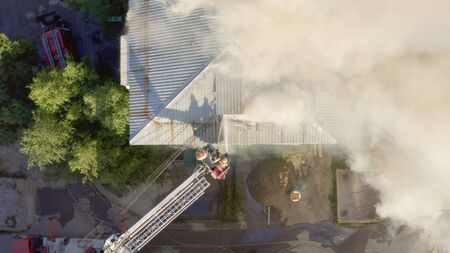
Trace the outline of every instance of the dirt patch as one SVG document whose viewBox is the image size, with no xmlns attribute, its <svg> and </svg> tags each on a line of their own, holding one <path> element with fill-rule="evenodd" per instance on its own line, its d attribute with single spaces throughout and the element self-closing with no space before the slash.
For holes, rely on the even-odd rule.
<svg viewBox="0 0 450 253">
<path fill-rule="evenodd" d="M 331 158 L 325 151 L 321 156 L 315 155 L 310 151 L 306 151 L 281 158 L 274 158 L 263 161 L 254 165 L 253 169 L 247 178 L 247 185 L 251 196 L 263 206 L 270 205 L 276 215 L 270 218 L 275 222 L 279 214 L 280 221 L 288 225 L 300 223 L 315 223 L 325 220 L 329 220 L 331 216 L 329 197 L 332 187 L 332 176 L 330 166 L 331 162 Z M 289 195 L 294 186 L 300 184 L 305 186 L 300 202 L 290 202 Z"/>
<path fill-rule="evenodd" d="M 290 186 L 292 186 L 295 181 L 295 172 L 293 164 L 280 158 L 274 158 L 274 159 L 261 162 L 252 170 L 247 179 L 247 183 L 251 196 L 257 201 L 264 206 L 273 205 L 276 201 L 273 195 L 279 192 L 284 195 L 284 193 L 289 192 Z"/>
</svg>

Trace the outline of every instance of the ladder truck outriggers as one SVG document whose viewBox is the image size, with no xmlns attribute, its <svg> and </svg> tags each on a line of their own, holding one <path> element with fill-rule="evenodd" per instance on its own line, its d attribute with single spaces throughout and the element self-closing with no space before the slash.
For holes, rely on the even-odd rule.
<svg viewBox="0 0 450 253">
<path fill-rule="evenodd" d="M 196 158 L 199 162 L 193 174 L 167 196 L 135 224 L 121 235 L 114 234 L 105 241 L 104 249 L 104 253 L 134 253 L 140 250 L 151 240 L 177 217 L 203 195 L 210 184 L 205 178 L 209 174 L 215 179 L 220 180 L 224 180 L 230 167 L 230 159 L 227 153 L 222 154 L 214 147 L 210 143 L 196 152 Z"/>
</svg>

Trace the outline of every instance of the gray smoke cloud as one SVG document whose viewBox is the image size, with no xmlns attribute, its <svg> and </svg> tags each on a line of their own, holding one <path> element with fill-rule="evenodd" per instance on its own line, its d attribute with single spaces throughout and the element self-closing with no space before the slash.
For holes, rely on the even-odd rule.
<svg viewBox="0 0 450 253">
<path fill-rule="evenodd" d="M 215 9 L 219 32 L 233 60 L 228 63 L 239 69 L 240 74 L 254 91 L 247 112 L 251 115 L 275 122 L 286 121 L 292 124 L 291 119 L 302 118 L 304 106 L 298 98 L 298 80 L 307 80 L 328 91 L 336 98 L 336 128 L 334 134 L 340 143 L 350 154 L 353 169 L 364 173 L 368 182 L 381 192 L 381 202 L 377 207 L 377 214 L 428 232 L 437 243 L 450 245 L 450 220 L 445 210 L 450 208 L 450 95 L 450 0 L 381 0 L 377 1 L 363 0 L 278 0 L 181 0 L 173 7 L 175 11 L 189 11 L 201 5 L 209 5 Z"/>
</svg>

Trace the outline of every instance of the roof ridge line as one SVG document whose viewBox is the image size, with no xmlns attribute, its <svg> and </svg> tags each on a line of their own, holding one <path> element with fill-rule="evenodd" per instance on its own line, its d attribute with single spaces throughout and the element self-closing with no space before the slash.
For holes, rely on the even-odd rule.
<svg viewBox="0 0 450 253">
<path fill-rule="evenodd" d="M 168 100 L 168 102 L 160 106 L 164 108 L 158 112 L 158 113 L 154 115 L 144 124 L 135 132 L 134 136 L 131 137 L 129 142 L 131 143 L 135 142 L 136 137 L 138 137 L 139 133 L 143 130 L 156 118 L 164 112 L 166 108 L 170 105 L 183 93 L 199 78 L 205 74 L 209 71 L 210 71 L 212 63 L 216 62 L 224 56 L 226 51 L 225 49 L 210 58 L 212 59 L 211 60 L 207 62 L 203 68 L 199 71 L 198 72 L 193 74 L 187 84 L 185 85 L 180 89 L 176 92 L 174 93 L 175 95 Z"/>
<path fill-rule="evenodd" d="M 182 96 L 185 91 L 191 86 L 201 77 L 208 73 L 211 69 L 211 65 L 221 59 L 225 54 L 225 50 L 221 50 L 223 51 L 216 54 L 216 55 L 211 57 L 211 59 L 201 70 L 196 73 L 193 74 L 187 84 L 174 93 L 174 96 L 169 99 L 168 102 L 163 105 L 159 106 L 164 108 L 151 118 L 150 121 L 162 114 L 166 108 L 174 102 L 178 97 Z"/>
<path fill-rule="evenodd" d="M 224 122 L 223 118 L 227 118 L 236 121 L 245 122 L 243 123 L 248 122 L 254 124 L 271 124 L 277 126 L 282 126 L 282 124 L 277 123 L 277 122 L 265 121 L 256 121 L 250 118 L 239 119 L 241 118 L 238 116 L 244 116 L 244 117 L 248 114 L 242 114 L 238 115 L 232 114 L 222 114 L 222 119 L 220 123 L 222 125 Z M 321 133 L 325 135 L 336 143 L 339 142 L 330 134 L 329 130 L 325 129 L 322 124 L 320 124 L 317 120 L 307 113 L 305 115 L 305 119 L 309 121 L 309 124 L 318 129 Z M 222 126 L 220 126 L 218 136 L 220 137 L 222 134 Z"/>
</svg>

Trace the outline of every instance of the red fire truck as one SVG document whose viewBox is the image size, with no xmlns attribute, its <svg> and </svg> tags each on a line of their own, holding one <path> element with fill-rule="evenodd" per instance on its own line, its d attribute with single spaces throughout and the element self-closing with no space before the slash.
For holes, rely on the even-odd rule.
<svg viewBox="0 0 450 253">
<path fill-rule="evenodd" d="M 86 242 L 86 240 L 70 238 L 53 238 L 33 236 L 28 236 L 20 237 L 20 236 L 13 240 L 12 249 L 12 253 L 98 253 L 102 252 L 102 249 L 104 244 L 104 240 L 94 240 L 94 239 L 89 242 L 90 247 L 83 247 L 80 242 L 82 241 Z"/>
<path fill-rule="evenodd" d="M 40 35 L 40 44 L 42 49 L 43 55 L 44 60 L 47 67 L 54 68 L 64 69 L 66 65 L 65 55 L 69 53 L 69 44 L 66 39 L 67 35 L 67 32 L 65 28 L 54 28 L 47 31 Z"/>
</svg>

